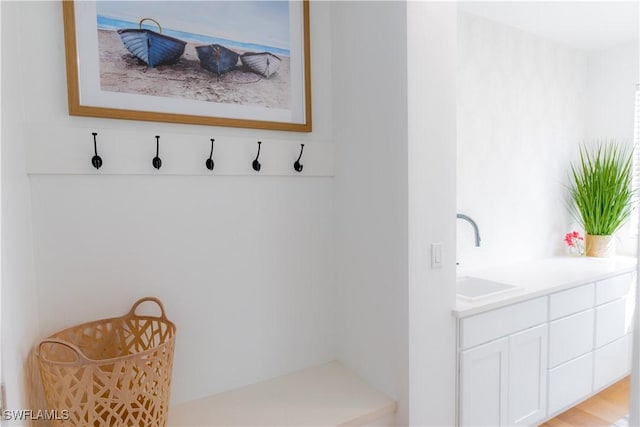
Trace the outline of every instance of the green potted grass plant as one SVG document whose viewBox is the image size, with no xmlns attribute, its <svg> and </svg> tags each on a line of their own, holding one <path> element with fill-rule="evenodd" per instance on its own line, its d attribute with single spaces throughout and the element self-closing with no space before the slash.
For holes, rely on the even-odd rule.
<svg viewBox="0 0 640 427">
<path fill-rule="evenodd" d="M 587 256 L 603 257 L 612 256 L 615 250 L 613 235 L 629 217 L 631 212 L 633 195 L 632 186 L 632 150 L 629 146 L 618 144 L 614 141 L 601 141 L 589 146 L 581 145 L 579 151 L 580 159 L 577 164 L 571 164 L 571 182 L 569 187 L 571 199 L 569 206 L 570 211 L 576 220 L 583 228 L 586 234 L 585 250 Z"/>
</svg>

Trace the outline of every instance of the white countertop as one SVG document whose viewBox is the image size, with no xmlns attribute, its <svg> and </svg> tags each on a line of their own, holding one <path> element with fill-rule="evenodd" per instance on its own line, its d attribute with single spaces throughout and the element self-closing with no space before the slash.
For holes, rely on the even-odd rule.
<svg viewBox="0 0 640 427">
<path fill-rule="evenodd" d="M 480 269 L 464 272 L 465 277 L 475 277 L 516 286 L 518 288 L 501 294 L 472 301 L 457 297 L 454 313 L 456 317 L 467 317 L 485 311 L 558 291 L 624 273 L 636 271 L 637 258 L 627 257 L 600 258 L 574 256 L 576 257 L 556 257 L 515 264 Z"/>
</svg>

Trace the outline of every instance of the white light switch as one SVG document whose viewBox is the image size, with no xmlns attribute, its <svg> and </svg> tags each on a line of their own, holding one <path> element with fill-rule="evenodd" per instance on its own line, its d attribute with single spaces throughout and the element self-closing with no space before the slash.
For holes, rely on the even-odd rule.
<svg viewBox="0 0 640 427">
<path fill-rule="evenodd" d="M 431 268 L 433 269 L 437 269 L 442 268 L 442 243 L 432 243 L 431 246 Z"/>
</svg>

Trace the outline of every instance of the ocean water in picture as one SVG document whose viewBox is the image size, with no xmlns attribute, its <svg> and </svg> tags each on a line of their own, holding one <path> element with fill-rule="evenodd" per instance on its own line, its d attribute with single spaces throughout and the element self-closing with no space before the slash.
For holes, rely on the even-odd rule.
<svg viewBox="0 0 640 427">
<path fill-rule="evenodd" d="M 229 48 L 236 48 L 243 51 L 262 52 L 269 52 L 277 55 L 286 56 L 290 56 L 289 50 L 280 48 L 252 43 L 245 43 L 227 39 L 181 31 L 170 29 L 162 26 L 162 34 L 177 38 L 184 41 L 190 41 L 202 44 L 219 44 Z M 121 29 L 133 28 L 135 29 L 139 28 L 139 22 L 131 22 L 99 15 L 97 17 L 98 30 L 110 30 L 115 31 Z M 141 27 L 147 29 L 154 31 L 158 31 L 158 27 L 146 20 Z"/>
<path fill-rule="evenodd" d="M 164 34 L 187 41 L 205 44 L 218 44 L 247 51 L 269 52 L 278 55 L 289 56 L 289 1 L 278 0 L 272 1 L 226 1 L 222 0 L 206 1 L 138 1 L 98 0 L 96 4 L 97 23 L 99 29 L 114 30 L 129 28 L 139 29 L 139 21 L 144 18 L 151 18 L 161 24 Z M 143 24 L 143 28 L 157 31 L 157 27 L 147 21 Z"/>
</svg>

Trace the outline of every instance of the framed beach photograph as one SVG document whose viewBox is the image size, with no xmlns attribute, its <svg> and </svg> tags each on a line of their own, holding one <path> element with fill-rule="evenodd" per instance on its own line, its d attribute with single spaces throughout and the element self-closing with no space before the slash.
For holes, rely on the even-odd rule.
<svg viewBox="0 0 640 427">
<path fill-rule="evenodd" d="M 63 0 L 63 9 L 69 106 L 69 115 L 306 132 L 311 132 L 311 98 L 308 0 L 265 0 L 125 1 L 119 0 L 79 1 Z"/>
</svg>

